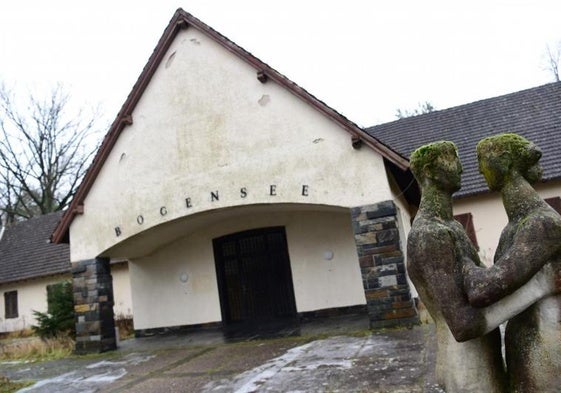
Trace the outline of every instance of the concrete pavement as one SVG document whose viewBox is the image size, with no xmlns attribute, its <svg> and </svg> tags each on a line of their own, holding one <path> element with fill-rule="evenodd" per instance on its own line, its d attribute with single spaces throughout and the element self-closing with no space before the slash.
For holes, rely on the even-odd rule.
<svg viewBox="0 0 561 393">
<path fill-rule="evenodd" d="M 438 393 L 443 392 L 434 381 L 435 339 L 433 325 L 423 325 L 408 329 L 400 329 L 371 332 L 367 329 L 368 324 L 364 315 L 316 321 L 302 325 L 299 336 L 290 335 L 272 339 L 256 339 L 227 342 L 219 331 L 207 331 L 178 335 L 145 337 L 122 342 L 118 351 L 94 356 L 76 357 L 38 364 L 0 364 L 0 373 L 13 380 L 24 379 L 37 380 L 36 384 L 24 390 L 30 392 L 152 392 L 358 392 L 410 392 Z"/>
</svg>

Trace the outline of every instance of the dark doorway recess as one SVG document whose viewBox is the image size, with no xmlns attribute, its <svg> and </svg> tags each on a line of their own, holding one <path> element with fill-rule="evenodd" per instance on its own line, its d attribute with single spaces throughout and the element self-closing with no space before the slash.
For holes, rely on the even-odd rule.
<svg viewBox="0 0 561 393">
<path fill-rule="evenodd" d="M 222 317 L 226 334 L 230 336 L 267 335 L 274 335 L 282 331 L 289 331 L 297 325 L 297 314 L 285 231 L 284 227 L 270 227 L 241 232 L 221 237 L 213 240 Z"/>
</svg>

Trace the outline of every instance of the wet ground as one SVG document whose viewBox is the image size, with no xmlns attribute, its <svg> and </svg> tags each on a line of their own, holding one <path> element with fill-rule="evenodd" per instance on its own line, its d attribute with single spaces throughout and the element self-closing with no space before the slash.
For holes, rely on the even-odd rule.
<svg viewBox="0 0 561 393">
<path fill-rule="evenodd" d="M 0 364 L 0 373 L 13 380 L 35 380 L 36 384 L 20 392 L 140 392 L 294 392 L 417 392 L 436 393 L 443 392 L 435 385 L 434 376 L 435 341 L 433 325 L 423 325 L 408 329 L 400 329 L 372 332 L 367 329 L 368 323 L 364 315 L 319 321 L 302 325 L 298 335 L 288 331 L 283 337 L 264 339 L 256 337 L 227 341 L 219 331 L 207 331 L 178 335 L 148 337 L 122 341 L 118 351 L 92 356 L 83 356 L 36 364 Z"/>
</svg>

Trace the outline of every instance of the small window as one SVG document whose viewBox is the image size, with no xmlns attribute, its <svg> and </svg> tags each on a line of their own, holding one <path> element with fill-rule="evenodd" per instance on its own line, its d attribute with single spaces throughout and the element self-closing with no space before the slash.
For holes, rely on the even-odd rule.
<svg viewBox="0 0 561 393">
<path fill-rule="evenodd" d="M 545 201 L 546 202 L 556 211 L 560 214 L 561 214 L 561 198 L 559 197 L 553 197 L 551 198 L 546 198 Z"/>
<path fill-rule="evenodd" d="M 478 242 L 477 241 L 475 229 L 473 223 L 473 218 L 471 213 L 466 213 L 462 214 L 453 216 L 464 228 L 469 238 L 477 250 L 479 250 Z"/>
<path fill-rule="evenodd" d="M 6 319 L 11 318 L 17 318 L 18 316 L 18 308 L 17 295 L 17 291 L 12 291 L 8 292 L 4 292 L 5 307 L 5 317 Z"/>
</svg>

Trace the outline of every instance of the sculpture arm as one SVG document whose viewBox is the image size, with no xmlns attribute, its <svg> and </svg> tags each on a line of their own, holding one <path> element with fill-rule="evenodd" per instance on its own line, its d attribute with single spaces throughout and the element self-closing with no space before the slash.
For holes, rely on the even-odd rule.
<svg viewBox="0 0 561 393">
<path fill-rule="evenodd" d="M 465 290 L 471 304 L 477 307 L 487 306 L 499 300 L 512 293 L 524 284 L 549 261 L 559 250 L 561 239 L 561 226 L 559 220 L 553 217 L 540 215 L 528 219 L 521 223 L 510 245 L 505 249 L 503 254 L 492 267 L 486 268 L 478 267 L 472 261 L 464 259 L 463 269 Z M 550 280 L 554 279 L 552 274 Z"/>
<path fill-rule="evenodd" d="M 420 231 L 413 229 L 410 233 L 408 241 L 408 273 L 418 292 L 421 299 L 435 320 L 442 317 L 457 341 L 463 341 L 483 335 L 487 326 L 482 310 L 472 307 L 468 302 L 462 287 L 460 259 L 456 255 L 455 241 L 449 230 L 444 226 L 433 224 Z"/>
<path fill-rule="evenodd" d="M 557 292 L 559 285 L 559 267 L 548 263 L 525 284 L 511 294 L 506 296 L 500 300 L 482 309 L 484 314 L 486 323 L 485 334 L 493 330 L 511 318 L 517 315 L 536 302 L 549 295 L 553 292 Z M 557 280 L 551 279 L 557 276 Z"/>
</svg>

